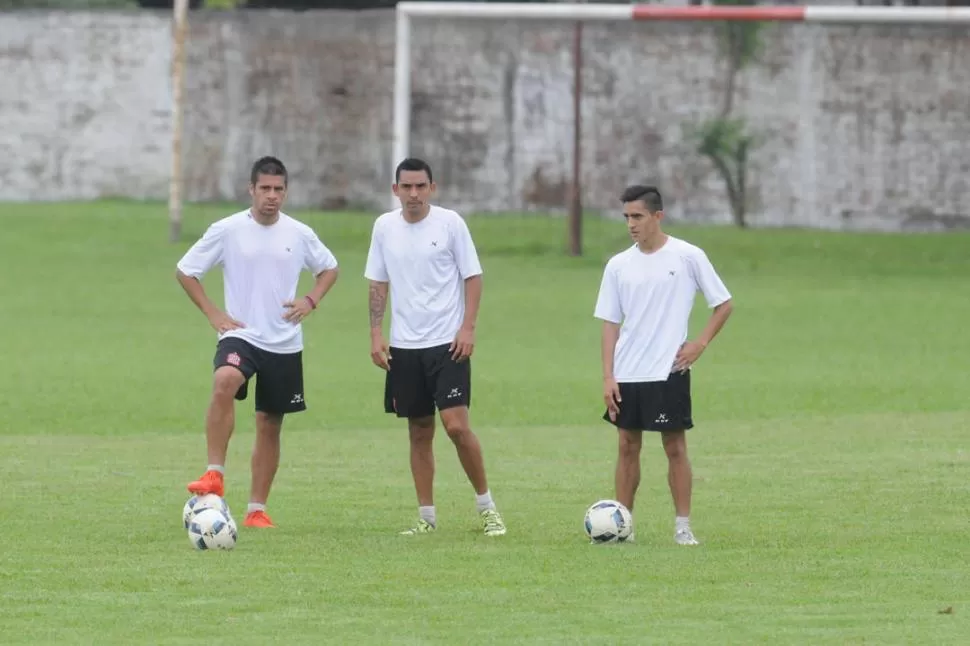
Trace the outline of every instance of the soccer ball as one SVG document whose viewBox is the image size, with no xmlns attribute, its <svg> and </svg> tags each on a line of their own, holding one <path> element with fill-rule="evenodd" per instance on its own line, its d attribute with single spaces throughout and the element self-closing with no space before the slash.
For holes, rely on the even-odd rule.
<svg viewBox="0 0 970 646">
<path fill-rule="evenodd" d="M 214 494 L 206 494 L 204 495 L 194 495 L 187 500 L 183 508 L 183 525 L 185 529 L 189 528 L 190 522 L 193 516 L 206 509 L 217 509 L 232 521 L 232 517 L 228 506 L 225 500 L 219 496 Z"/>
<path fill-rule="evenodd" d="M 585 531 L 592 543 L 606 543 L 621 542 L 629 538 L 633 531 L 633 521 L 631 513 L 624 505 L 614 500 L 600 500 L 591 505 L 586 512 L 584 521 Z"/>
<path fill-rule="evenodd" d="M 227 515 L 218 509 L 212 508 L 206 508 L 193 515 L 189 522 L 188 537 L 191 544 L 198 550 L 232 550 L 237 542 L 237 528 L 235 522 Z"/>
</svg>

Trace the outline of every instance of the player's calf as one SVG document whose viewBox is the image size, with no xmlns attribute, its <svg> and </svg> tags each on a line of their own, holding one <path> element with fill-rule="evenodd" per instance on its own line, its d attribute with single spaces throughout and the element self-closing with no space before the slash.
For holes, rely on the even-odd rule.
<svg viewBox="0 0 970 646">
<path fill-rule="evenodd" d="M 616 499 L 632 512 L 634 507 L 635 496 L 640 482 L 640 458 L 642 446 L 642 432 L 618 429 L 618 453 L 615 478 Z"/>
</svg>

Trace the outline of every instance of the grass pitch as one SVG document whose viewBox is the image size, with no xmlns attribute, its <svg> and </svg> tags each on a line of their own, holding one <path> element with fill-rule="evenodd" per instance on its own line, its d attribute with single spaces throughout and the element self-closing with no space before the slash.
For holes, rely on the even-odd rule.
<svg viewBox="0 0 970 646">
<path fill-rule="evenodd" d="M 970 456 L 967 450 L 970 240 L 966 234 L 900 236 L 671 227 L 670 231 L 704 247 L 735 297 L 735 315 L 694 369 L 695 423 L 688 440 L 695 472 L 693 527 L 703 545 L 687 549 L 672 544 L 673 516 L 659 441 L 646 443 L 635 545 L 593 547 L 584 542 L 581 520 L 588 503 L 611 495 L 616 437 L 600 418 L 599 326 L 591 314 L 604 261 L 629 243 L 620 222 L 586 222 L 587 256 L 565 257 L 563 220 L 469 217 L 486 273 L 474 366 L 473 426 L 482 438 L 493 492 L 510 528 L 507 537 L 489 540 L 480 534 L 471 489 L 446 438 L 437 438 L 439 533 L 424 537 L 397 536 L 416 516 L 404 425 L 381 411 L 382 373 L 370 364 L 363 266 L 373 214 L 293 213 L 313 225 L 341 262 L 342 275 L 330 296 L 305 326 L 308 412 L 286 419 L 282 464 L 269 505 L 277 530 L 242 530 L 237 549 L 227 554 L 193 552 L 179 521 L 187 483 L 204 469 L 203 414 L 209 395 L 214 334 L 174 281 L 174 263 L 207 224 L 239 207 L 190 207 L 183 244 L 167 244 L 164 205 L 106 202 L 86 204 L 6 205 L 0 247 L 3 264 L 3 369 L 0 373 L 0 642 L 96 644 L 586 644 L 961 644 L 970 641 L 970 571 L 966 566 Z M 253 436 L 250 400 L 237 406 L 237 429 L 229 452 L 227 500 L 240 521 L 248 494 L 248 456 Z M 222 298 L 219 271 L 205 281 L 210 294 Z M 708 312 L 699 298 L 692 324 L 701 326 Z"/>
</svg>

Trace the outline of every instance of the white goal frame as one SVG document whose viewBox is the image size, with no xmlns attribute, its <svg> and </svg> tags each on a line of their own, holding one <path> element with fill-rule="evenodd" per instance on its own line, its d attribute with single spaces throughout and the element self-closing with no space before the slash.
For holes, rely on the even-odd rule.
<svg viewBox="0 0 970 646">
<path fill-rule="evenodd" d="M 427 2 L 403 1 L 396 4 L 396 30 L 393 102 L 393 136 L 391 178 L 399 162 L 409 156 L 411 120 L 411 55 L 412 43 L 411 20 L 417 18 L 505 19 L 584 22 L 599 21 L 780 21 L 836 24 L 955 25 L 970 25 L 970 8 L 965 7 L 803 6 L 739 6 L 731 5 L 703 6 L 674 6 L 639 4 L 517 3 Z M 399 204 L 391 194 L 390 206 L 395 209 Z"/>
</svg>

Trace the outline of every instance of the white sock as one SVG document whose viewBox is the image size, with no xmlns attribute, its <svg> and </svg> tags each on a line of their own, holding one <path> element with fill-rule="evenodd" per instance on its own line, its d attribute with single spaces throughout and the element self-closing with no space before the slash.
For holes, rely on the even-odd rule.
<svg viewBox="0 0 970 646">
<path fill-rule="evenodd" d="M 247 514 L 259 511 L 266 512 L 266 505 L 263 503 L 259 503 L 249 502 L 247 508 Z"/>
<path fill-rule="evenodd" d="M 421 519 L 433 526 L 436 526 L 436 511 L 434 505 L 430 506 L 419 506 L 419 515 Z"/>
<path fill-rule="evenodd" d="M 484 494 L 476 495 L 476 506 L 479 514 L 488 509 L 495 509 L 495 504 L 492 498 L 490 491 L 486 491 Z"/>
<path fill-rule="evenodd" d="M 690 529 L 689 522 L 689 517 L 681 517 L 677 516 L 675 519 L 675 525 L 676 531 L 688 530 Z"/>
<path fill-rule="evenodd" d="M 209 464 L 206 471 L 216 471 L 221 474 L 225 474 L 225 469 L 223 465 L 213 464 Z"/>
</svg>

